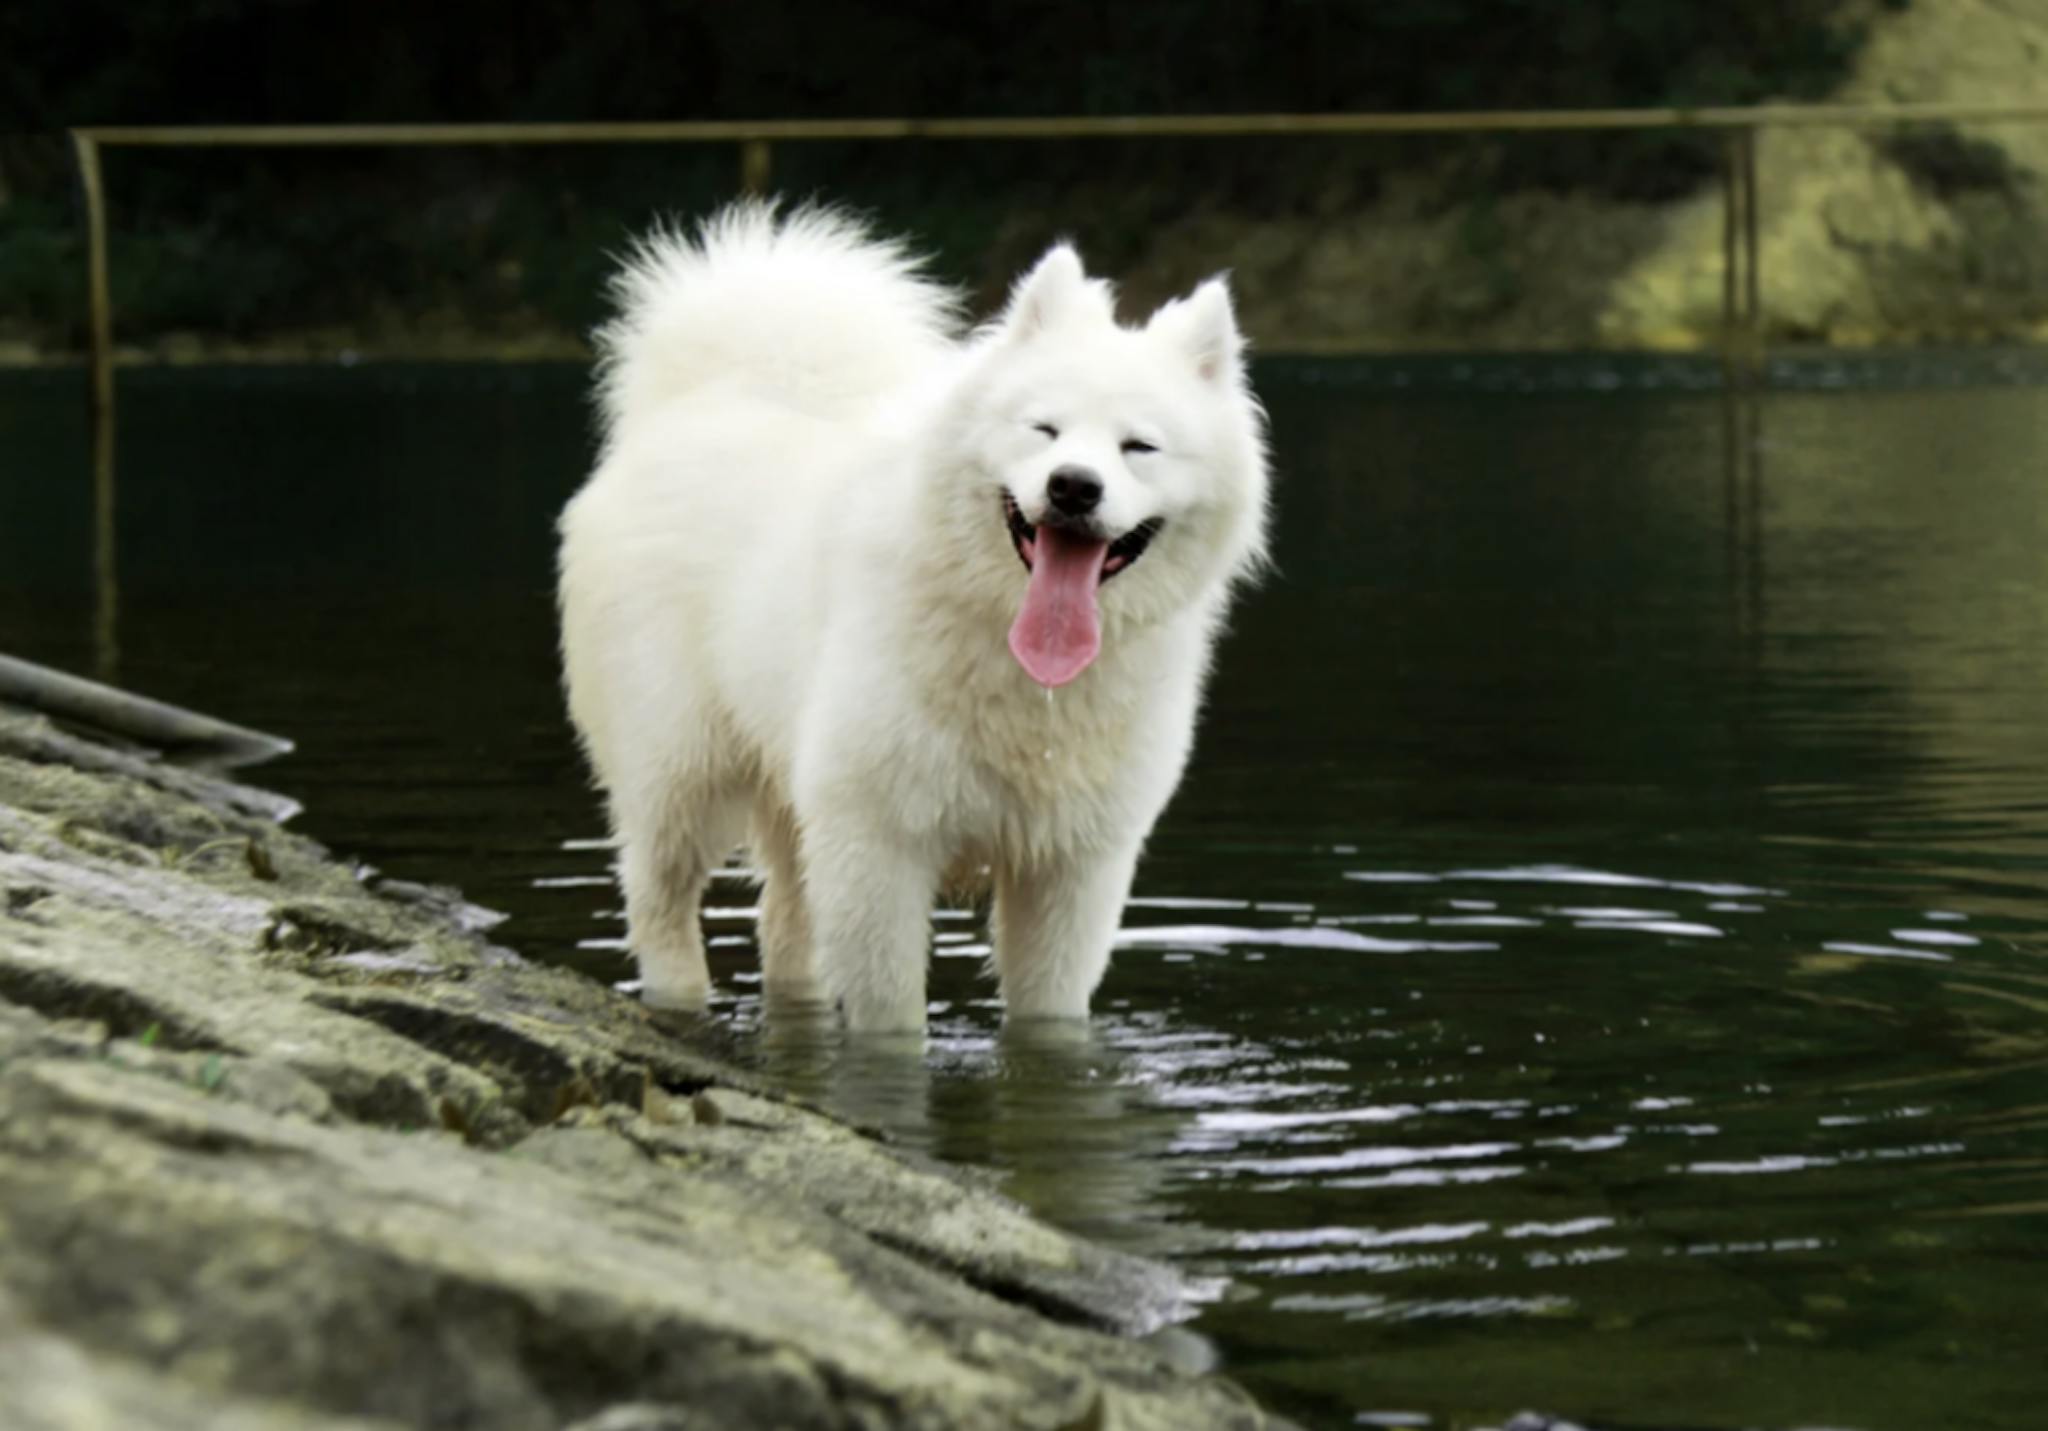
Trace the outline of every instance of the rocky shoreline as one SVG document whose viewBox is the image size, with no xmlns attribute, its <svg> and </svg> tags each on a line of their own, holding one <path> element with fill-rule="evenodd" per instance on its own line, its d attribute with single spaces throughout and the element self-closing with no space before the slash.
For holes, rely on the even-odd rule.
<svg viewBox="0 0 2048 1431">
<path fill-rule="evenodd" d="M 581 975 L 534 965 L 489 940 L 493 917 L 449 892 L 368 877 L 277 822 L 292 810 L 281 798 L 59 729 L 44 718 L 0 705 L 0 1388 L 17 1431 L 128 1428 L 341 1431 L 430 1425 L 623 1431 L 726 1427 L 1248 1428 L 1281 1425 L 1232 1384 L 1139 1337 L 1187 1315 L 1194 1289 L 1170 1268 L 1068 1238 L 968 1179 L 901 1153 L 782 1096 L 692 1043 L 686 1030 Z"/>
</svg>

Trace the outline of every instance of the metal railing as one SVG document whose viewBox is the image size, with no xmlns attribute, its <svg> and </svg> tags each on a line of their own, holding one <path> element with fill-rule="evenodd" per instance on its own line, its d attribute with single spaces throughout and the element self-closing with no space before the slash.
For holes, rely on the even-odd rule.
<svg viewBox="0 0 2048 1431">
<path fill-rule="evenodd" d="M 114 330 L 101 154 L 111 148 L 218 148 L 680 144 L 737 146 L 739 189 L 759 194 L 771 185 L 775 144 L 828 141 L 991 141 L 1432 135 L 1699 130 L 1723 133 L 1723 348 L 1732 378 L 1755 370 L 1762 327 L 1756 138 L 1767 127 L 1862 127 L 2048 120 L 2048 102 L 2022 101 L 1967 104 L 1828 105 L 1422 113 L 1261 114 L 983 118 L 436 124 L 101 126 L 71 130 L 86 208 L 92 394 L 96 408 L 112 407 Z"/>
<path fill-rule="evenodd" d="M 1749 386 L 1760 370 L 1763 335 L 1756 140 L 1764 128 L 1848 127 L 2048 121 L 2048 101 L 1970 104 L 1822 105 L 1510 112 L 1190 115 L 1018 118 L 763 120 L 627 123 L 98 126 L 70 131 L 87 217 L 87 273 L 90 319 L 90 389 L 93 411 L 95 626 L 102 674 L 111 675 L 117 659 L 114 455 L 114 320 L 102 155 L 108 149 L 681 144 L 737 146 L 739 189 L 765 193 L 772 181 L 775 145 L 827 141 L 1049 141 L 1344 136 L 1499 135 L 1516 133 L 1706 131 L 1724 135 L 1721 181 L 1724 219 L 1721 347 L 1731 392 Z"/>
</svg>

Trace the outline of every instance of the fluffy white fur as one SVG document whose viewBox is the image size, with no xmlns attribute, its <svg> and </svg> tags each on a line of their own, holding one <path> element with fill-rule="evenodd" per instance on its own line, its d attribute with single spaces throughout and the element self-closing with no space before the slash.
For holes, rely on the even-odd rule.
<svg viewBox="0 0 2048 1431">
<path fill-rule="evenodd" d="M 836 999 L 855 1030 L 922 1028 L 931 904 L 949 873 L 987 867 L 994 881 L 994 962 L 1010 1017 L 1083 1016 L 1102 976 L 1143 841 L 1182 776 L 1213 642 L 1236 584 L 1261 562 L 1267 493 L 1263 432 L 1226 286 L 1214 279 L 1134 328 L 1117 325 L 1107 284 L 1086 277 L 1072 249 L 1057 246 L 1020 282 L 1000 319 L 963 337 L 950 294 L 925 279 L 904 251 L 832 212 L 731 208 L 690 236 L 663 233 L 642 246 L 616 283 L 623 314 L 600 334 L 606 439 L 600 466 L 563 515 L 560 594 L 570 709 L 609 801 L 633 947 L 650 1003 L 697 1006 L 709 991 L 698 904 L 709 875 L 744 839 L 765 876 L 759 939 L 770 998 Z M 1034 683 L 1005 644 L 1028 579 L 1001 508 L 1004 490 L 1038 523 L 1054 466 L 1077 462 L 1102 477 L 1101 525 L 1113 535 L 1155 518 L 1164 525 L 1141 559 L 1100 586 L 1101 655 L 1056 693 Z M 1158 451 L 1122 450 L 1136 436 Z"/>
</svg>

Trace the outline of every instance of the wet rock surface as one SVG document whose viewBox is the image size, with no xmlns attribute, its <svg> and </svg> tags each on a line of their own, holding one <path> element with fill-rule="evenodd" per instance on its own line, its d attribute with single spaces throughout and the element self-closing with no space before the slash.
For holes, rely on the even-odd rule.
<svg viewBox="0 0 2048 1431">
<path fill-rule="evenodd" d="M 12 1427 L 28 1428 L 692 1427 L 1252 1427 L 1275 1424 L 1225 1379 L 1188 1373 L 1132 1336 L 1184 1314 L 1189 1288 L 1172 1270 L 1070 1239 L 975 1184 L 905 1157 L 756 1083 L 635 1003 L 577 974 L 534 966 L 489 941 L 490 917 L 450 892 L 366 879 L 275 821 L 278 798 L 67 735 L 44 720 L 0 707 L 0 1385 Z"/>
</svg>

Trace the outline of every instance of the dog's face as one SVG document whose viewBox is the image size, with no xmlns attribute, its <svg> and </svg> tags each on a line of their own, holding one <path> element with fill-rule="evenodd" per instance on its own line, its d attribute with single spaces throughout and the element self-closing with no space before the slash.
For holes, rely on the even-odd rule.
<svg viewBox="0 0 2048 1431">
<path fill-rule="evenodd" d="M 1107 285 L 1087 278 L 1073 250 L 1057 246 L 1019 283 L 1005 315 L 981 336 L 972 373 L 961 393 L 953 431 L 969 480 L 953 495 L 951 522 L 969 524 L 977 568 L 994 563 L 1007 569 L 1003 594 L 1016 611 L 1009 646 L 1029 675 L 1050 688 L 1076 678 L 1100 652 L 1103 629 L 1162 619 L 1204 602 L 1215 605 L 1232 579 L 1248 572 L 1262 556 L 1266 490 L 1261 414 L 1244 381 L 1241 340 L 1223 281 L 1212 280 L 1134 329 L 1117 325 Z"/>
</svg>

